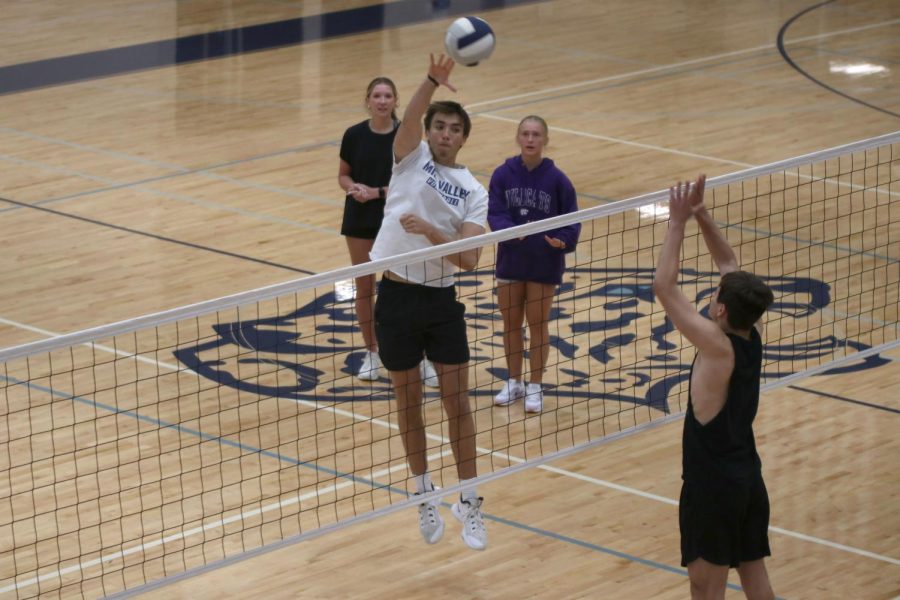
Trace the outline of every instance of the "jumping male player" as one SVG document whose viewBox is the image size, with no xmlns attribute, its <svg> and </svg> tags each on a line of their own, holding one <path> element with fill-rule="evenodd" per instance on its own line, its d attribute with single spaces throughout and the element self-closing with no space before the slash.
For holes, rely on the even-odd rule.
<svg viewBox="0 0 900 600">
<path fill-rule="evenodd" d="M 481 248 L 386 271 L 380 284 L 374 311 L 376 336 L 381 360 L 390 373 L 398 412 L 398 424 L 418 495 L 434 490 L 428 471 L 419 364 L 425 355 L 433 364 L 438 374 L 440 392 L 460 482 L 466 484 L 476 477 L 475 425 L 468 397 L 469 355 L 464 305 L 456 300 L 455 273 L 477 267 Z M 487 192 L 469 170 L 455 161 L 471 130 L 471 121 L 465 110 L 456 102 L 430 102 L 435 91 L 441 84 L 455 91 L 448 78 L 455 63 L 441 55 L 436 63 L 432 55 L 428 73 L 409 102 L 393 143 L 394 163 L 382 224 L 369 256 L 375 260 L 484 233 L 489 202 Z M 488 543 L 480 505 L 474 483 L 462 489 L 460 500 L 451 507 L 455 517 L 463 523 L 462 538 L 468 547 L 482 551 Z M 428 544 L 436 543 L 443 536 L 444 525 L 436 503 L 425 502 L 419 506 L 420 533 Z"/>
</svg>

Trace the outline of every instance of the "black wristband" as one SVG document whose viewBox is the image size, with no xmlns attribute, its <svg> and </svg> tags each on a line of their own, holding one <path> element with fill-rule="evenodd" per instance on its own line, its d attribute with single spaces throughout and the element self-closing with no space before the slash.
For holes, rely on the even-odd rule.
<svg viewBox="0 0 900 600">
<path fill-rule="evenodd" d="M 428 80 L 432 83 L 437 87 L 441 86 L 440 85 L 439 81 L 437 80 L 429 74 L 427 76 Z"/>
<path fill-rule="evenodd" d="M 379 187 L 378 190 L 378 198 L 381 199 L 385 199 L 386 195 L 384 187 Z"/>
</svg>

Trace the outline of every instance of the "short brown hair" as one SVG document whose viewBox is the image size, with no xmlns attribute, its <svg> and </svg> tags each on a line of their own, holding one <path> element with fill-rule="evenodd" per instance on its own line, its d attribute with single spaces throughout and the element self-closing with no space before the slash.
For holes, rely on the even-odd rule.
<svg viewBox="0 0 900 600">
<path fill-rule="evenodd" d="M 725 306 L 727 310 L 727 319 L 729 326 L 737 330 L 749 330 L 760 318 L 765 311 L 774 301 L 774 296 L 770 288 L 755 274 L 745 271 L 733 271 L 722 276 L 718 291 L 717 302 Z"/>
<path fill-rule="evenodd" d="M 459 115 L 463 123 L 463 134 L 466 139 L 471 131 L 471 121 L 469 115 L 459 103 L 451 101 L 438 101 L 430 104 L 426 112 L 424 119 L 424 125 L 426 131 L 430 130 L 431 125 L 434 115 L 440 113 L 440 114 Z"/>
</svg>

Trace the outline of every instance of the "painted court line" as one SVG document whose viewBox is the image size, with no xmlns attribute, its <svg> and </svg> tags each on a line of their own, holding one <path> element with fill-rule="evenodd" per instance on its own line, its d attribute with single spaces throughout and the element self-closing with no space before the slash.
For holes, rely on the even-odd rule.
<svg viewBox="0 0 900 600">
<path fill-rule="evenodd" d="M 549 126 L 550 130 L 564 133 L 576 136 L 607 141 L 623 145 L 636 147 L 662 153 L 697 159 L 748 168 L 760 166 L 752 164 L 695 153 L 654 145 L 641 143 L 587 132 L 554 126 Z M 877 194 L 882 194 L 900 198 L 900 192 L 881 189 L 877 186 L 873 188 L 867 188 L 862 185 L 842 182 L 832 177 L 819 179 L 814 176 L 785 171 L 786 177 L 796 177 L 803 181 L 809 181 L 817 183 L 826 183 L 859 191 L 871 191 Z M 476 115 L 480 117 L 513 123 L 517 124 L 520 120 L 485 112 Z"/>
<path fill-rule="evenodd" d="M 115 597 L 128 597 L 192 576 L 217 569 L 283 547 L 361 522 L 405 509 L 420 501 L 409 496 L 406 490 L 399 490 L 388 485 L 379 485 L 374 480 L 340 472 L 269 451 L 245 445 L 227 438 L 211 435 L 129 410 L 125 410 L 30 383 L 3 377 L 17 385 L 33 387 L 54 396 L 68 399 L 118 414 L 124 414 L 143 421 L 239 449 L 244 452 L 255 453 L 299 466 L 304 466 L 347 479 L 349 484 L 361 483 L 376 489 L 386 489 L 390 492 L 407 496 L 407 500 L 339 522 L 331 524 L 229 557 L 203 566 L 150 582 L 139 587 L 117 593 Z M 179 541 L 206 531 L 259 514 L 261 509 L 251 509 L 228 517 L 122 550 L 104 555 L 98 559 L 84 561 L 35 577 L 22 580 L 4 588 L 0 588 L 0 592 L 18 589 L 74 572 L 80 572 L 108 560 L 114 560 L 171 542 Z M 687 572 L 682 569 L 587 542 L 485 513 L 486 519 L 561 541 L 629 560 L 647 566 L 685 576 Z M 456 490 L 458 486 L 424 495 L 425 500 L 442 496 Z M 740 585 L 728 584 L 729 588 L 741 591 Z M 406 468 L 405 464 L 379 473 Z M 320 489 L 309 493 L 311 497 L 320 495 Z M 272 503 L 270 511 L 279 507 L 279 503 Z M 485 479 L 498 478 L 497 473 Z M 285 499 L 286 504 L 291 504 L 293 499 Z M 570 454 L 576 450 L 571 449 L 566 453 Z"/>
<path fill-rule="evenodd" d="M 651 68 L 624 74 L 566 85 L 468 105 L 467 108 L 590 85 L 597 83 L 679 68 L 722 58 L 773 48 L 772 44 L 693 60 Z M 177 539 L 181 539 L 187 534 L 191 535 L 238 520 L 247 518 L 288 505 L 319 494 L 317 491 L 245 512 L 214 522 L 156 541 L 120 552 L 120 556 L 104 557 L 83 563 L 85 569 L 100 562 L 126 556 Z M 537 465 L 541 469 L 589 483 L 674 506 L 678 504 L 675 500 L 546 465 Z M 753 166 L 748 164 L 671 149 L 667 149 L 614 138 L 559 128 L 553 129 L 577 135 L 695 158 L 740 166 Z M 899 565 L 899 560 L 773 526 L 769 528 L 774 532 L 840 550 Z M 328 410 L 338 415 L 396 429 L 396 425 L 384 420 L 371 418 L 331 406 L 324 406 L 308 401 L 297 401 L 319 410 Z M 86 343 L 86 346 L 123 356 L 133 356 L 136 360 L 178 371 L 179 366 L 131 354 L 105 346 Z M 792 40 L 794 43 L 896 24 L 900 19 L 887 22 Z M 56 336 L 52 332 L 0 318 L 0 322 L 47 336 Z M 525 463 L 524 459 L 479 447 L 479 453 L 493 455 L 513 463 Z M 324 487 L 320 493 L 327 494 L 354 484 L 352 480 Z M 380 477 L 396 470 L 406 469 L 405 465 L 400 465 L 378 472 Z M 428 433 L 428 438 L 446 445 L 447 440 L 441 436 Z M 483 117 L 514 122 L 519 121 L 488 114 L 478 114 Z M 0 594 L 27 584 L 21 581 L 11 588 L 0 588 Z M 59 571 L 60 576 L 81 567 L 68 567 Z M 179 169 L 185 168 L 161 163 L 154 164 Z M 50 578 L 51 573 L 35 579 Z M 180 176 L 183 172 L 170 176 Z M 507 522 L 498 518 L 499 522 Z"/>
<path fill-rule="evenodd" d="M 709 156 L 690 152 L 627 140 L 618 138 L 559 127 L 551 126 L 551 130 L 587 138 L 610 142 L 649 150 L 659 152 L 708 161 L 733 165 L 745 168 L 751 168 L 757 166 L 752 164 Z M 476 116 L 480 117 L 513 123 L 518 123 L 519 119 L 510 118 L 485 112 L 481 112 Z"/>
<path fill-rule="evenodd" d="M 161 361 L 110 347 L 103 345 L 90 342 L 86 342 L 79 345 L 86 347 L 102 351 L 124 357 L 129 357 L 141 362 L 159 367 L 163 367 L 174 371 L 178 371 L 182 368 L 173 363 L 168 363 Z M 15 321 L 0 317 L 0 323 L 25 330 L 52 338 L 61 335 L 50 331 Z"/>
<path fill-rule="evenodd" d="M 774 43 L 653 67 L 557 86 L 543 88 L 539 90 L 467 104 L 465 108 L 470 109 L 577 88 L 684 68 L 732 57 L 750 54 L 764 50 L 775 48 Z M 147 159 L 116 151 L 99 148 L 42 135 L 9 127 L 0 127 L 0 131 L 29 138 L 49 144 L 62 145 L 89 153 L 97 153 L 124 160 L 176 171 L 169 176 L 164 176 L 152 179 L 158 181 L 187 174 L 199 173 L 208 176 L 214 176 L 206 168 L 192 169 L 179 165 Z M 739 166 L 753 166 L 742 162 L 653 146 L 610 137 L 559 128 L 552 128 L 559 131 L 627 145 Z M 797 38 L 786 43 L 793 44 L 822 39 L 889 26 L 900 23 L 900 18 L 879 23 Z M 114 189 L 127 189 L 140 186 L 140 181 L 133 184 L 117 184 Z M 502 117 L 485 113 L 477 113 L 472 116 L 480 116 L 502 120 Z M 229 164 L 239 164 L 256 159 L 252 158 L 233 161 Z M 252 188 L 258 184 L 248 183 L 245 187 Z M 326 198 L 314 201 L 327 202 Z M 332 142 L 320 142 L 324 145 Z"/>
<path fill-rule="evenodd" d="M 80 562 L 54 571 L 45 572 L 38 576 L 17 581 L 0 589 L 0 594 L 24 588 L 45 581 L 58 578 L 71 573 L 81 572 L 108 561 L 116 560 L 173 542 L 182 540 L 214 529 L 218 529 L 235 522 L 239 522 L 310 499 L 333 494 L 341 489 L 368 481 L 352 475 L 343 475 L 352 478 L 339 484 L 333 484 L 290 498 L 254 509 L 241 511 L 228 517 L 216 520 L 154 540 L 138 544 L 122 550 L 102 555 L 98 558 Z M 120 410 L 78 397 L 66 395 L 70 399 L 108 410 L 117 414 L 126 414 L 165 427 L 172 427 L 181 432 L 196 435 L 202 438 L 214 439 L 213 436 L 204 436 L 198 432 L 151 418 L 144 417 L 132 411 Z M 404 463 L 390 468 L 373 472 L 369 482 L 373 482 L 378 478 L 407 468 Z M 230 443 L 242 449 L 272 457 L 273 453 L 234 443 Z M 453 453 L 448 449 L 428 457 L 431 461 Z M 37 386 L 43 391 L 54 394 L 53 390 Z M 285 457 L 276 454 L 275 458 L 284 461 Z M 219 442 L 227 442 L 231 440 L 220 438 Z M 293 460 L 294 464 L 302 464 L 302 461 Z M 369 483 L 372 488 L 382 487 Z M 316 465 L 316 470 L 323 470 Z"/>
<path fill-rule="evenodd" d="M 575 89 L 582 87 L 663 72 L 693 66 L 727 58 L 749 54 L 765 50 L 777 49 L 776 43 L 771 43 L 754 47 L 702 57 L 675 63 L 671 63 L 619 74 L 581 81 L 554 87 L 477 102 L 465 105 L 467 109 L 518 100 L 544 94 Z M 817 40 L 889 26 L 900 23 L 900 19 L 896 19 L 878 23 L 792 39 L 786 44 L 793 44 Z"/>
<path fill-rule="evenodd" d="M 653 494 L 629 487 L 544 464 L 537 464 L 534 468 L 543 470 L 614 490 L 674 506 L 678 504 L 676 500 Z M 770 530 L 777 533 L 838 550 L 893 564 L 900 565 L 900 560 L 843 544 L 770 525 Z M 305 400 L 291 400 L 297 403 L 318 410 L 326 410 L 336 415 L 397 430 L 397 425 L 382 419 L 377 419 L 342 409 L 332 405 L 325 405 Z M 528 460 L 503 452 L 477 446 L 478 455 L 491 455 L 514 464 L 525 465 Z M 446 446 L 450 440 L 438 434 L 426 433 L 427 438 Z M 179 366 L 147 359 L 165 368 L 173 368 L 177 371 Z"/>
<path fill-rule="evenodd" d="M 0 155 L 0 160 L 33 167 L 101 183 L 109 187 L 72 196 L 84 197 L 113 190 L 132 190 L 168 200 L 180 202 L 216 211 L 228 212 L 259 221 L 291 226 L 296 228 L 328 234 L 335 234 L 338 230 L 334 228 L 323 227 L 303 222 L 276 216 L 261 212 L 230 206 L 219 202 L 197 198 L 193 196 L 160 190 L 140 182 L 121 184 L 105 178 L 50 166 L 34 161 L 27 161 L 6 155 Z M 32 203 L 31 208 L 38 209 L 58 199 L 49 199 Z M 243 187 L 271 191 L 253 184 L 248 184 Z M 224 176 L 216 176 L 215 179 L 224 180 Z M 154 178 L 150 181 L 162 181 L 162 178 Z M 29 206 L 17 206 L 18 210 Z M 0 212 L 9 212 L 8 208 Z M 9 202 L 18 202 L 13 199 Z M 62 213 L 67 215 L 71 213 Z"/>
</svg>

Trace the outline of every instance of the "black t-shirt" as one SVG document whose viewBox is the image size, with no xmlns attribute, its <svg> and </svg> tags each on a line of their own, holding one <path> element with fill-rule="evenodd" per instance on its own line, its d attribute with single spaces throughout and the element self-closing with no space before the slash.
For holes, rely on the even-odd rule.
<svg viewBox="0 0 900 600">
<path fill-rule="evenodd" d="M 734 350 L 735 360 L 734 368 L 729 382 L 725 404 L 717 415 L 704 426 L 695 419 L 690 393 L 683 431 L 683 480 L 694 483 L 705 483 L 723 478 L 739 483 L 747 483 L 759 476 L 761 465 L 756 448 L 752 425 L 758 410 L 762 352 L 762 345 L 759 333 L 754 326 L 749 340 L 733 334 L 727 334 Z"/>
<path fill-rule="evenodd" d="M 392 151 L 398 123 L 391 132 L 383 134 L 375 133 L 370 129 L 368 119 L 348 128 L 344 134 L 340 150 L 340 158 L 349 164 L 351 169 L 351 178 L 355 181 L 375 188 L 388 186 L 391 176 L 393 156 Z"/>
<path fill-rule="evenodd" d="M 349 164 L 351 169 L 350 175 L 353 181 L 375 188 L 388 186 L 391 178 L 393 158 L 393 143 L 398 123 L 391 132 L 382 134 L 376 133 L 370 129 L 368 121 L 364 121 L 347 129 L 342 140 L 340 151 L 340 158 Z M 342 235 L 355 238 L 374 239 L 379 231 L 383 218 L 385 200 L 377 198 L 362 202 L 356 201 L 349 193 L 345 198 L 345 203 L 341 231 Z"/>
</svg>

